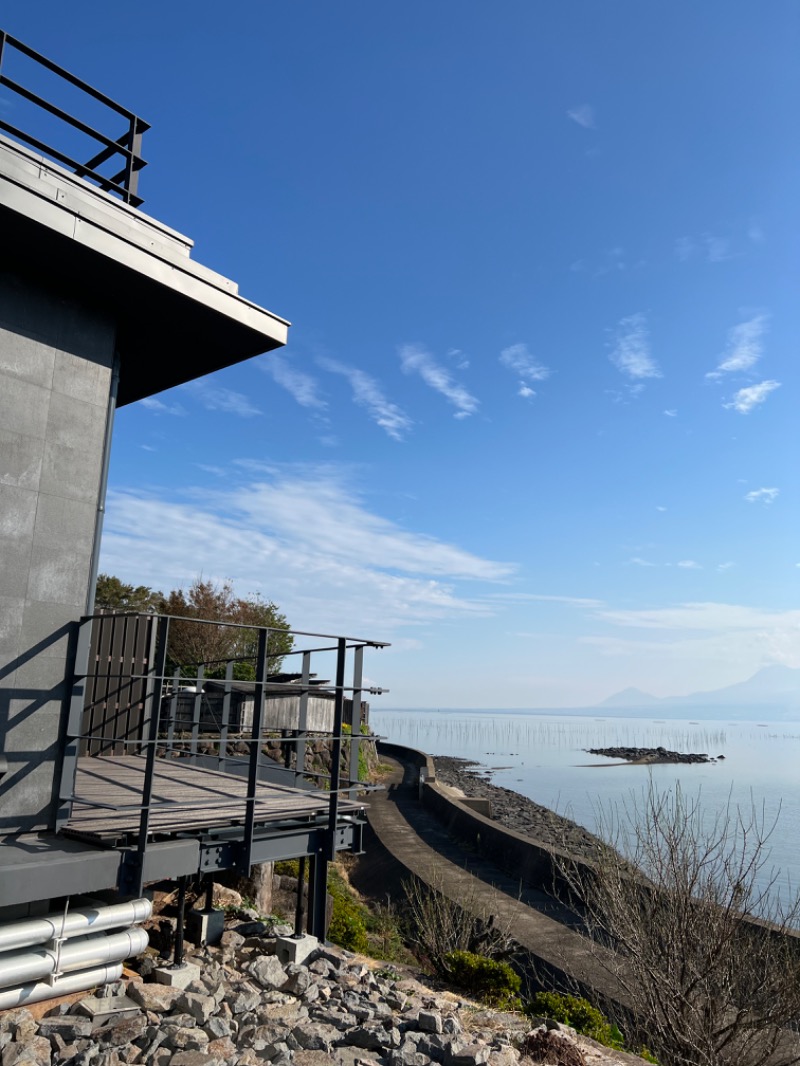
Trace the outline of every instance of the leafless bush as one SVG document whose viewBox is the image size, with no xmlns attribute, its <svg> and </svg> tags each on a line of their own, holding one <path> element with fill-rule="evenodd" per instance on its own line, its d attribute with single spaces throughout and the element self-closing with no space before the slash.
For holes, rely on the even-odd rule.
<svg viewBox="0 0 800 1066">
<path fill-rule="evenodd" d="M 449 972 L 444 958 L 451 952 L 466 951 L 496 959 L 505 959 L 513 953 L 514 945 L 509 922 L 500 919 L 476 888 L 468 891 L 456 901 L 444 894 L 441 876 L 434 873 L 429 884 L 415 877 L 404 883 L 406 919 L 405 923 L 406 939 L 417 952 L 429 960 L 436 972 L 444 976 Z"/>
<path fill-rule="evenodd" d="M 599 836 L 610 843 L 599 850 L 593 868 L 576 861 L 564 863 L 562 873 L 573 896 L 582 899 L 593 954 L 618 983 L 644 1030 L 638 1035 L 664 1066 L 782 1066 L 800 1062 L 800 1049 L 792 1029 L 800 1017 L 800 899 L 779 891 L 779 876 L 769 868 L 769 838 L 773 828 L 755 808 L 745 813 L 731 805 L 714 814 L 679 789 L 659 794 L 652 784 L 642 797 L 600 817 Z M 631 874 L 631 864 L 642 873 Z"/>
</svg>

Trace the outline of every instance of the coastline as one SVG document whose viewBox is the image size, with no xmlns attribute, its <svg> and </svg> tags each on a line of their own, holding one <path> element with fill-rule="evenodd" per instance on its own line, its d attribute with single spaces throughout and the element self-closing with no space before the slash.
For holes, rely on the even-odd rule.
<svg viewBox="0 0 800 1066">
<path fill-rule="evenodd" d="M 437 780 L 448 786 L 459 790 L 467 797 L 486 798 L 491 801 L 492 819 L 502 826 L 529 837 L 539 843 L 561 849 L 589 859 L 596 851 L 598 840 L 593 834 L 573 821 L 512 790 L 490 783 L 481 765 L 473 760 L 448 756 L 431 756 L 434 762 Z"/>
</svg>

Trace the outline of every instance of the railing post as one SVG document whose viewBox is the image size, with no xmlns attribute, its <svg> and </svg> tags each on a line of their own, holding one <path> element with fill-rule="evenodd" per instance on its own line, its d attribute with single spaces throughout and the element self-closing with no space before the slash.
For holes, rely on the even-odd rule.
<svg viewBox="0 0 800 1066">
<path fill-rule="evenodd" d="M 346 666 L 346 638 L 337 638 L 337 657 L 334 702 L 334 716 L 333 731 L 328 829 L 326 844 L 326 858 L 330 861 L 334 861 L 336 853 L 335 844 L 339 802 L 340 768 L 342 745 L 345 670 Z"/>
<path fill-rule="evenodd" d="M 125 176 L 125 202 L 130 203 L 137 198 L 139 169 L 138 164 L 141 157 L 143 135 L 140 126 L 141 119 L 134 117 L 130 121 L 129 145 L 130 154 L 126 157 Z"/>
<path fill-rule="evenodd" d="M 308 708 L 311 659 L 311 652 L 305 650 L 302 654 L 301 693 L 299 698 L 298 721 L 298 731 L 296 737 L 295 752 L 295 775 L 303 775 L 305 770 L 308 721 Z"/>
<path fill-rule="evenodd" d="M 308 932 L 324 943 L 327 931 L 327 862 L 325 856 L 319 852 L 310 856 L 308 922 Z"/>
<path fill-rule="evenodd" d="M 150 704 L 150 714 L 146 736 L 145 768 L 137 849 L 136 886 L 133 890 L 137 895 L 142 891 L 144 875 L 144 864 L 149 827 L 157 744 L 166 665 L 170 616 L 160 616 L 157 621 L 156 644 L 156 652 L 149 671 L 148 684 L 149 692 L 144 699 Z"/>
<path fill-rule="evenodd" d="M 222 720 L 220 730 L 218 761 L 219 770 L 224 770 L 227 759 L 227 747 L 230 719 L 231 689 L 231 684 L 233 677 L 233 661 L 228 661 L 226 666 L 225 683 L 222 707 Z"/>
<path fill-rule="evenodd" d="M 351 784 L 348 793 L 351 799 L 355 799 L 358 793 L 359 771 L 359 759 L 361 743 L 361 708 L 363 665 L 363 646 L 359 646 L 354 649 L 353 682 L 353 690 L 351 696 L 352 713 L 351 718 L 351 742 L 349 766 L 349 776 Z"/>
<path fill-rule="evenodd" d="M 202 706 L 204 674 L 204 667 L 201 663 L 197 670 L 196 681 L 196 692 L 193 704 L 192 726 L 190 746 L 190 751 L 193 756 L 198 755 L 198 744 Z"/>
<path fill-rule="evenodd" d="M 173 689 L 170 701 L 169 717 L 167 726 L 166 749 L 167 753 L 171 754 L 174 746 L 174 738 L 176 721 L 178 713 L 179 701 L 179 693 L 181 677 L 180 667 L 176 667 L 174 672 L 172 685 Z"/>
<path fill-rule="evenodd" d="M 55 828 L 58 829 L 70 819 L 80 748 L 85 702 L 86 684 L 89 672 L 89 658 L 91 646 L 92 618 L 88 618 L 81 621 L 78 628 L 67 728 L 66 743 L 62 760 L 58 799 L 59 803 L 55 818 Z M 0 50 L 5 35 L 0 33 Z"/>
<path fill-rule="evenodd" d="M 269 629 L 259 629 L 253 716 L 249 757 L 248 780 L 243 847 L 239 865 L 241 873 L 249 874 L 251 863 L 257 793 L 262 742 L 262 727 L 265 704 L 265 691 L 268 672 L 268 659 Z"/>
</svg>

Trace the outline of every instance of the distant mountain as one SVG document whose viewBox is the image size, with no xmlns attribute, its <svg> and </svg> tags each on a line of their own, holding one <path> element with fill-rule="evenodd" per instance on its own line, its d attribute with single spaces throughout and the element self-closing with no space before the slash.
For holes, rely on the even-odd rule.
<svg viewBox="0 0 800 1066">
<path fill-rule="evenodd" d="M 629 707 L 645 707 L 651 704 L 659 704 L 661 699 L 634 687 L 629 687 L 607 698 L 595 706 L 602 707 L 624 708 Z"/>
<path fill-rule="evenodd" d="M 747 680 L 715 690 L 694 692 L 684 696 L 658 698 L 634 688 L 628 688 L 609 697 L 594 707 L 600 708 L 631 709 L 657 709 L 661 712 L 690 707 L 701 708 L 723 708 L 758 711 L 800 712 L 800 669 L 777 664 L 760 669 Z"/>
</svg>

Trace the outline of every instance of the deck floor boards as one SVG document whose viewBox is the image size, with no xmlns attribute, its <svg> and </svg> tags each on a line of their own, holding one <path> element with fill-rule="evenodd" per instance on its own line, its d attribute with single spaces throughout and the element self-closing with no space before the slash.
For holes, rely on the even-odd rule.
<svg viewBox="0 0 800 1066">
<path fill-rule="evenodd" d="M 155 763 L 149 830 L 151 834 L 183 833 L 244 824 L 248 781 L 236 775 L 193 765 L 189 759 L 159 759 Z M 65 827 L 66 833 L 105 840 L 138 835 L 142 792 L 146 760 L 140 756 L 96 756 L 79 758 L 72 815 Z M 258 783 L 256 794 L 256 824 L 261 825 L 290 818 L 312 818 L 328 812 L 329 798 L 297 788 L 275 784 Z M 364 809 L 364 805 L 342 796 L 339 805 L 342 814 Z"/>
</svg>

